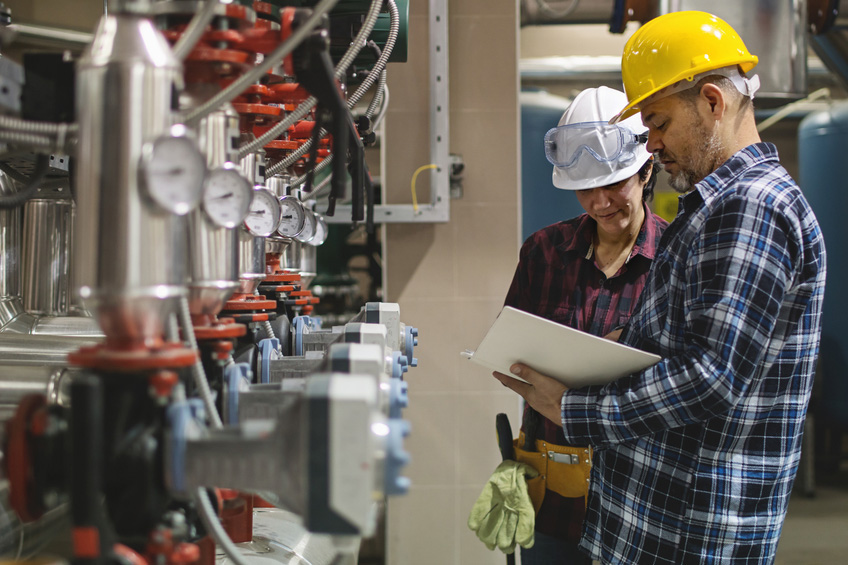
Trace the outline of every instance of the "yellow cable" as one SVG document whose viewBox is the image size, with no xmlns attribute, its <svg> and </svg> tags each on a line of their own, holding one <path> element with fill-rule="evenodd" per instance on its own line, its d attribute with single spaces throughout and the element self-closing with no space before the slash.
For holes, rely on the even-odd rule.
<svg viewBox="0 0 848 565">
<path fill-rule="evenodd" d="M 417 213 L 418 211 L 418 206 L 416 192 L 416 181 L 419 174 L 423 171 L 429 169 L 435 169 L 439 166 L 435 164 L 429 164 L 420 167 L 416 170 L 412 176 L 411 185 L 412 203 L 414 212 Z"/>
</svg>

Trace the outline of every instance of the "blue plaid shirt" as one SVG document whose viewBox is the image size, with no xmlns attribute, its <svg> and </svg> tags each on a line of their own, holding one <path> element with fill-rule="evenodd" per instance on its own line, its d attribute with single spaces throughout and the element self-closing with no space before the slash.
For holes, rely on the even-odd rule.
<svg viewBox="0 0 848 565">
<path fill-rule="evenodd" d="M 621 337 L 622 342 L 664 357 L 657 365 L 607 385 L 568 390 L 562 400 L 564 436 L 572 443 L 597 447 L 582 546 L 603 563 L 732 564 L 772 563 L 799 460 L 803 427 L 819 347 L 821 312 L 825 278 L 825 249 L 819 225 L 801 191 L 779 163 L 775 146 L 759 142 L 740 151 L 680 199 L 678 215 L 663 235 L 641 301 Z"/>
</svg>

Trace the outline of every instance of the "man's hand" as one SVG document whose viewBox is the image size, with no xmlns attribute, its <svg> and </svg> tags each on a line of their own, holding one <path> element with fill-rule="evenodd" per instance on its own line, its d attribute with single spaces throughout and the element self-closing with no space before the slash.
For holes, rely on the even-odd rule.
<svg viewBox="0 0 848 565">
<path fill-rule="evenodd" d="M 492 373 L 503 385 L 521 395 L 532 408 L 557 425 L 561 425 L 561 403 L 563 394 L 568 390 L 566 386 L 554 379 L 541 374 L 522 364 L 516 364 L 509 368 L 511 372 L 528 382 L 523 382 L 510 376 L 497 372 Z"/>
</svg>

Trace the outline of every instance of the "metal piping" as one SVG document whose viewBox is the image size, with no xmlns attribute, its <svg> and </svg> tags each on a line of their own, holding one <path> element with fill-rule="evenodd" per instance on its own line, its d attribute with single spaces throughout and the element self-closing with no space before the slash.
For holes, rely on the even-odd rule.
<svg viewBox="0 0 848 565">
<path fill-rule="evenodd" d="M 44 47 L 58 49 L 67 49 L 76 52 L 80 52 L 91 43 L 94 34 L 65 29 L 29 24 L 10 24 L 6 29 L 13 34 L 11 42 L 18 46 Z"/>
</svg>

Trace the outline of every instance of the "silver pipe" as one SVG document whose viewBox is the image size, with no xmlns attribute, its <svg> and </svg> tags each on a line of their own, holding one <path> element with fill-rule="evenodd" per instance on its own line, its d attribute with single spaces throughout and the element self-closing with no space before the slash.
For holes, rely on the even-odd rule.
<svg viewBox="0 0 848 565">
<path fill-rule="evenodd" d="M 192 374 L 194 381 L 205 407 L 211 428 L 222 428 L 222 422 L 217 410 L 199 355 L 198 358 L 192 367 Z M 185 337 L 191 349 L 197 351 L 198 347 L 190 314 L 188 300 L 182 299 L 180 302 L 179 317 L 181 326 Z"/>
<path fill-rule="evenodd" d="M 18 44 L 81 51 L 92 42 L 93 35 L 88 33 L 31 24 L 14 23 L 5 28 L 14 34 L 14 43 Z"/>
<path fill-rule="evenodd" d="M 250 565 L 248 561 L 242 557 L 241 553 L 238 548 L 232 541 L 218 519 L 217 513 L 213 507 L 205 488 L 199 488 L 196 492 L 196 499 L 198 506 L 200 517 L 207 531 L 222 549 L 230 560 L 236 565 Z"/>
<path fill-rule="evenodd" d="M 264 279 L 266 275 L 265 268 L 265 238 L 251 235 L 244 227 L 236 229 L 239 239 L 239 277 L 240 285 L 239 292 L 247 294 L 253 294 Z"/>
<path fill-rule="evenodd" d="M 80 131 L 76 194 L 77 204 L 77 229 L 74 235 L 74 285 L 108 337 L 136 340 L 163 335 L 168 314 L 178 308 L 178 299 L 185 294 L 187 254 L 184 224 L 180 218 L 148 202 L 139 181 L 139 164 L 144 143 L 168 132 L 171 125 L 172 88 L 182 83 L 182 69 L 165 39 L 149 19 L 124 13 L 102 17 L 91 46 L 79 61 L 77 81 L 77 112 Z"/>
<path fill-rule="evenodd" d="M 22 219 L 20 207 L 12 209 L 0 209 L 0 300 L 6 301 L 20 298 L 21 286 L 20 259 Z M 6 196 L 17 193 L 18 189 L 14 181 L 5 173 L 0 171 L 0 195 Z M 2 323 L 2 316 L 0 316 L 0 323 Z"/>
<path fill-rule="evenodd" d="M 11 416 L 22 399 L 27 395 L 36 394 L 44 395 L 50 404 L 63 405 L 68 405 L 70 396 L 70 381 L 83 370 L 79 368 L 70 368 L 59 365 L 17 365 L 9 363 L 0 363 L 0 369 L 2 376 L 0 383 L 0 418 L 7 420 Z"/>
<path fill-rule="evenodd" d="M 70 298 L 70 251 L 72 227 L 72 201 L 56 199 L 32 199 L 24 205 L 23 238 L 23 307 L 28 313 L 55 316 L 65 315 L 69 312 Z"/>
<path fill-rule="evenodd" d="M 521 0 L 520 4 L 521 20 L 521 26 L 534 25 L 563 24 L 608 24 L 611 18 L 615 4 L 615 0 L 593 0 L 589 1 L 573 0 Z"/>
<path fill-rule="evenodd" d="M 43 366 L 66 366 L 68 354 L 85 346 L 97 344 L 97 339 L 78 337 L 14 334 L 4 333 L 0 342 L 0 360 L 5 364 Z"/>
<path fill-rule="evenodd" d="M 175 55 L 180 61 L 184 60 L 204 33 L 207 25 L 211 22 L 215 15 L 216 8 L 219 3 L 218 0 L 206 0 L 204 7 L 200 12 L 196 13 L 179 39 L 174 46 L 173 50 Z"/>
<path fill-rule="evenodd" d="M 239 242 L 238 229 L 225 228 L 212 223 L 203 210 L 197 209 L 188 215 L 189 265 L 189 280 L 188 287 L 190 313 L 197 315 L 216 315 L 238 286 L 239 272 Z M 233 160 L 236 154 L 232 144 L 238 140 L 239 132 L 238 124 L 239 116 L 230 104 L 226 104 L 202 120 L 197 127 L 199 146 L 207 157 L 207 164 L 211 170 Z M 202 91 L 193 93 L 197 99 L 207 96 L 206 86 L 198 85 Z"/>
</svg>

